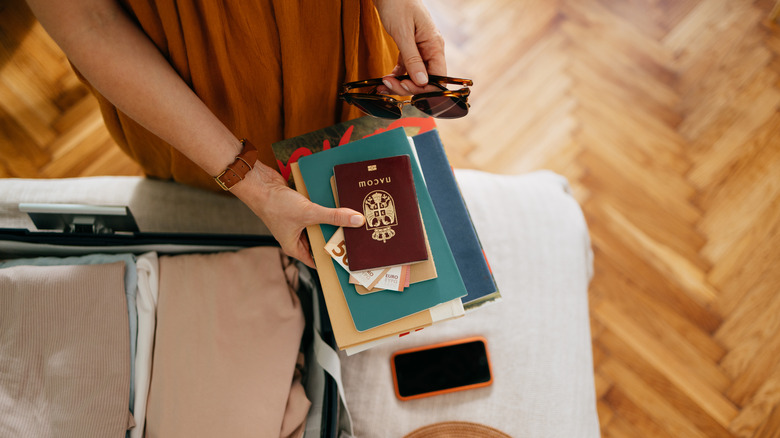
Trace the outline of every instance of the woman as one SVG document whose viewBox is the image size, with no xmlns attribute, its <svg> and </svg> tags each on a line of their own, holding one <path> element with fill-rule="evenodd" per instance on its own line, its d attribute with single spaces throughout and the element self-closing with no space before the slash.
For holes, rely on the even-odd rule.
<svg viewBox="0 0 780 438">
<path fill-rule="evenodd" d="M 427 74 L 447 74 L 442 39 L 421 0 L 344 0 L 340 1 L 238 0 L 216 2 L 133 0 L 28 0 L 31 9 L 98 98 L 107 126 L 118 144 L 153 177 L 219 190 L 215 180 L 245 148 L 238 138 L 246 138 L 259 149 L 258 163 L 230 190 L 259 216 L 278 240 L 284 252 L 314 267 L 303 231 L 307 225 L 325 223 L 340 226 L 362 226 L 364 219 L 358 212 L 347 209 L 329 209 L 313 204 L 288 187 L 276 171 L 270 145 L 275 141 L 312 131 L 358 115 L 338 102 L 337 91 L 340 83 L 386 75 L 387 88 L 379 91 L 402 95 L 420 93 L 427 82 Z M 402 84 L 393 77 L 405 73 L 413 77 Z M 389 34 L 400 52 L 395 63 L 395 48 Z"/>
</svg>

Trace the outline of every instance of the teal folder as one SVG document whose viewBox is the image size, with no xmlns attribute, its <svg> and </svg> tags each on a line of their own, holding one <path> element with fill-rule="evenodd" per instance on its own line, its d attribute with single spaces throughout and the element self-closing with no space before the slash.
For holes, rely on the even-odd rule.
<svg viewBox="0 0 780 438">
<path fill-rule="evenodd" d="M 329 181 L 335 165 L 400 155 L 409 155 L 412 159 L 412 170 L 420 209 L 437 272 L 437 279 L 412 284 L 402 292 L 382 291 L 360 296 L 348 280 L 349 274 L 339 266 L 334 265 L 354 323 L 357 331 L 364 331 L 464 296 L 467 292 L 437 215 L 431 198 L 426 188 L 421 171 L 405 132 L 402 128 L 398 128 L 299 159 L 301 173 L 312 202 L 334 209 L 335 203 Z M 321 228 L 326 242 L 334 234 L 336 227 L 322 224 Z"/>
</svg>

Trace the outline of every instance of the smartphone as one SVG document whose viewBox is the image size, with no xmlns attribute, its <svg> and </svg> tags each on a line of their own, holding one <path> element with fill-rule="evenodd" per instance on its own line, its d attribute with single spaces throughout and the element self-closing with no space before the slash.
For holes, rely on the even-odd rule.
<svg viewBox="0 0 780 438">
<path fill-rule="evenodd" d="M 402 400 L 408 400 L 487 386 L 493 382 L 486 338 L 477 336 L 399 351 L 392 355 L 391 366 L 396 396 Z"/>
</svg>

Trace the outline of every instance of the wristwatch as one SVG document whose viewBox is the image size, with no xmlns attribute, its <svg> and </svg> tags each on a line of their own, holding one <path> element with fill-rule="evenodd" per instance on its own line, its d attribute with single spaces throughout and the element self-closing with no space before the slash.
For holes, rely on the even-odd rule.
<svg viewBox="0 0 780 438">
<path fill-rule="evenodd" d="M 234 185 L 243 180 L 248 172 L 253 169 L 258 157 L 258 150 L 246 139 L 241 139 L 242 149 L 239 155 L 235 157 L 235 161 L 217 176 L 213 178 L 223 190 L 229 191 Z"/>
</svg>

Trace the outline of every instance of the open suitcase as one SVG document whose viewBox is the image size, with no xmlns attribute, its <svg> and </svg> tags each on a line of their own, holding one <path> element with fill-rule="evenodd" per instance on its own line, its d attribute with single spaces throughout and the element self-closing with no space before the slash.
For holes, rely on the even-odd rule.
<svg viewBox="0 0 780 438">
<path fill-rule="evenodd" d="M 36 180 L 0 179 L 0 260 L 46 256 L 64 257 L 97 253 L 107 254 L 130 253 L 138 255 L 151 251 L 164 255 L 236 251 L 243 248 L 278 245 L 261 221 L 236 198 L 207 192 L 178 184 L 133 177 L 96 177 L 61 180 Z M 315 272 L 298 263 L 300 286 L 298 292 L 306 321 L 302 346 L 306 361 L 303 383 L 312 405 L 307 418 L 304 437 L 332 437 L 352 434 L 349 416 L 342 408 L 339 384 L 340 364 Z"/>
</svg>

